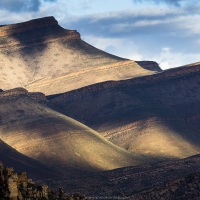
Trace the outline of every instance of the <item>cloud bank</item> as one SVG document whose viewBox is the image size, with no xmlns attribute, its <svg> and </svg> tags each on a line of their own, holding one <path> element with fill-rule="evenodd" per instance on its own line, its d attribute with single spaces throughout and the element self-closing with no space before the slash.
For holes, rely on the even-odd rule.
<svg viewBox="0 0 200 200">
<path fill-rule="evenodd" d="M 41 5 L 41 4 L 40 0 L 11 0 L 6 1 L 4 0 L 0 0 L 1 9 L 3 10 L 7 10 L 13 12 L 25 12 L 34 11 L 38 11 Z"/>
<path fill-rule="evenodd" d="M 131 0 L 135 3 L 147 3 L 152 2 L 156 4 L 160 4 L 164 3 L 169 5 L 180 6 L 181 6 L 185 3 L 195 3 L 193 2 L 197 0 Z"/>
</svg>

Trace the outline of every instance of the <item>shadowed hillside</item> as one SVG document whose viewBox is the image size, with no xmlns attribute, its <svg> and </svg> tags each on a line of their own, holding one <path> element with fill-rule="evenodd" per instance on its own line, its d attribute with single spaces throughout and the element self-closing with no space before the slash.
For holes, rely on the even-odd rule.
<svg viewBox="0 0 200 200">
<path fill-rule="evenodd" d="M 0 135 L 1 139 L 21 153 L 51 166 L 62 168 L 69 172 L 65 169 L 76 169 L 89 171 L 102 170 L 107 170 L 127 166 L 141 164 L 150 161 L 143 156 L 138 154 L 128 152 L 114 145 L 106 140 L 95 131 L 82 124 L 51 109 L 37 102 L 31 98 L 26 90 L 22 89 L 14 89 L 12 90 L 0 93 L 0 117 L 1 121 L 0 128 Z"/>
<path fill-rule="evenodd" d="M 38 179 L 56 178 L 61 177 L 61 173 L 59 171 L 49 167 L 46 165 L 42 164 L 42 163 L 37 161 L 18 152 L 14 149 L 1 140 L 0 141 L 0 158 L 1 160 L 6 166 L 10 167 L 14 167 L 17 172 L 19 172 L 24 171 L 28 173 L 31 178 Z"/>
<path fill-rule="evenodd" d="M 161 199 L 162 197 L 166 197 L 163 199 L 172 199 L 173 195 L 182 195 L 186 194 L 190 197 L 195 194 L 199 194 L 199 188 L 200 156 L 197 155 L 192 157 L 187 158 L 173 161 L 162 162 L 154 164 L 148 165 L 141 165 L 139 166 L 122 168 L 104 172 L 100 172 L 85 176 L 76 176 L 71 180 L 65 180 L 47 181 L 47 184 L 52 187 L 56 187 L 63 186 L 66 192 L 77 192 L 86 194 L 86 196 L 95 197 L 95 198 L 102 197 L 112 198 L 115 197 L 128 199 L 132 200 L 133 199 Z M 187 199 L 194 199 L 192 198 L 184 198 Z M 170 198 L 166 198 L 169 196 Z"/>
<path fill-rule="evenodd" d="M 86 124 L 99 132 L 112 142 L 117 145 L 131 151 L 164 158 L 182 158 L 196 154 L 200 152 L 199 142 L 200 143 L 199 127 L 200 106 L 200 65 L 197 63 L 194 64 L 172 69 L 153 75 L 121 81 L 101 83 L 66 93 L 49 96 L 48 98 L 52 107 L 69 116 Z"/>
<path fill-rule="evenodd" d="M 22 23 L 10 25 L 7 25 L 0 27 L 0 54 L 1 66 L 0 81 L 2 89 L 10 89 L 16 87 L 24 87 L 32 91 L 42 92 L 46 94 L 54 94 L 68 91 L 96 83 L 111 80 L 118 80 L 141 76 L 155 73 L 154 71 L 160 71 L 160 68 L 155 63 L 143 62 L 140 67 L 136 62 L 111 55 L 92 46 L 81 40 L 80 35 L 77 31 L 67 30 L 59 26 L 57 21 L 52 17 L 47 17 L 45 18 L 37 19 Z"/>
</svg>

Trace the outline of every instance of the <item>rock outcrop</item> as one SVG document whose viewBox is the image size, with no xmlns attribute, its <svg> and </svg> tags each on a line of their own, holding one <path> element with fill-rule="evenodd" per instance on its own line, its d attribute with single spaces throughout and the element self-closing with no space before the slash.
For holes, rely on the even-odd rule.
<svg viewBox="0 0 200 200">
<path fill-rule="evenodd" d="M 0 93 L 0 101 L 8 101 L 6 100 L 11 99 L 20 98 L 22 96 L 28 96 L 32 99 L 40 103 L 45 104 L 47 103 L 47 99 L 45 95 L 43 93 L 37 92 L 28 92 L 26 89 L 22 88 L 15 88 L 10 90 L 4 91 L 2 90 Z"/>
<path fill-rule="evenodd" d="M 33 179 L 28 179 L 28 178 L 25 172 L 17 174 L 18 173 L 14 173 L 14 169 L 12 168 L 4 168 L 2 163 L 0 161 L 0 198 L 3 199 L 18 200 L 33 199 L 37 200 L 44 199 L 49 199 L 50 193 L 49 189 L 48 191 L 48 186 L 44 185 L 39 186 L 35 184 L 32 180 Z"/>
<path fill-rule="evenodd" d="M 158 63 L 157 63 L 153 61 L 137 61 L 135 62 L 144 68 L 148 70 L 159 72 L 163 71 L 162 70 L 159 66 Z"/>
<path fill-rule="evenodd" d="M 70 194 L 66 195 L 63 190 L 63 188 L 56 188 L 56 191 L 51 190 L 47 185 L 40 185 L 34 182 L 33 181 L 33 180 L 28 178 L 26 172 L 19 173 L 15 173 L 13 168 L 9 167 L 4 167 L 2 163 L 0 161 L 0 199 L 5 200 L 26 200 L 30 199 L 31 200 L 86 200 L 85 196 L 77 193 L 75 194 Z"/>
<path fill-rule="evenodd" d="M 47 103 L 47 99 L 45 95 L 43 93 L 39 92 L 29 92 L 28 95 L 30 97 L 36 101 L 40 103 L 45 104 Z"/>
<path fill-rule="evenodd" d="M 80 35 L 77 31 L 65 29 L 59 26 L 57 21 L 52 17 L 44 17 L 46 18 L 37 19 L 22 23 L 10 25 L 5 25 L 0 27 L 0 58 L 1 62 L 0 69 L 0 83 L 3 90 L 7 90 L 16 87 L 23 87 L 32 92 L 42 92 L 49 95 L 68 91 L 72 90 L 100 82 L 111 80 L 122 80 L 145 75 L 153 74 L 155 70 L 151 71 L 151 67 L 142 67 L 133 61 L 115 56 L 102 51 L 92 46 L 81 40 Z"/>
<path fill-rule="evenodd" d="M 54 17 L 46 17 L 44 18 L 43 18 L 31 20 L 25 23 L 21 23 L 9 25 L 5 25 L 0 27 L 0 50 L 1 48 L 4 50 L 7 48 L 12 47 L 17 48 L 21 48 L 42 43 L 45 43 L 57 41 L 63 41 L 76 39 L 80 39 L 80 34 L 76 31 L 70 30 L 66 30 L 60 27 Z M 41 31 L 41 33 L 38 32 Z M 36 33 L 38 34 L 33 34 Z"/>
</svg>

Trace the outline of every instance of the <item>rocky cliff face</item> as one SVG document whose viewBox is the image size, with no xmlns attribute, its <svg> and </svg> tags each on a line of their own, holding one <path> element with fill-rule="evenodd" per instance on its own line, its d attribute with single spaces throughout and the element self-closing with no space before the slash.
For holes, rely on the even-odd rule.
<svg viewBox="0 0 200 200">
<path fill-rule="evenodd" d="M 11 99 L 20 98 L 22 96 L 27 96 L 36 101 L 39 103 L 45 104 L 47 103 L 47 99 L 45 95 L 43 93 L 35 92 L 36 93 L 32 92 L 28 92 L 26 89 L 22 88 L 15 88 L 10 90 L 4 91 L 2 90 L 0 93 L 0 101 L 8 101 L 6 100 Z"/>
<path fill-rule="evenodd" d="M 40 28 L 53 26 L 58 25 L 58 22 L 52 17 L 44 17 L 46 18 L 37 19 L 28 21 L 26 24 L 26 25 L 23 23 L 14 24 L 10 25 L 4 25 L 0 26 L 0 36 L 5 36 L 12 35 L 18 33 L 20 33 L 28 31 L 35 29 L 39 29 Z"/>
<path fill-rule="evenodd" d="M 0 161 L 0 199 L 5 200 L 28 200 L 26 199 L 36 200 L 82 200 L 86 199 L 84 195 L 76 194 L 72 194 L 66 195 L 63 190 L 62 188 L 56 188 L 56 191 L 51 190 L 47 185 L 36 184 L 32 179 L 28 178 L 26 172 L 19 173 L 15 173 L 13 168 L 9 167 L 4 167 L 2 163 Z"/>
<path fill-rule="evenodd" d="M 36 19 L 28 21 L 25 23 L 21 23 L 9 25 L 1 26 L 0 29 L 0 49 L 4 51 L 7 49 L 9 52 L 11 46 L 13 49 L 27 47 L 34 45 L 57 41 L 59 40 L 62 41 L 77 39 L 80 39 L 80 34 L 76 31 L 70 30 L 66 30 L 60 27 L 54 17 L 46 17 L 44 18 Z"/>
<path fill-rule="evenodd" d="M 163 71 L 162 70 L 159 66 L 158 63 L 157 63 L 153 61 L 137 61 L 135 62 L 144 68 L 148 70 L 159 72 Z"/>
<path fill-rule="evenodd" d="M 50 192 L 48 189 L 48 187 L 44 185 L 40 186 L 35 184 L 32 180 L 27 178 L 27 176 L 25 172 L 19 174 L 15 173 L 14 172 L 13 168 L 4 168 L 2 163 L 0 161 L 0 198 L 14 200 L 23 200 L 28 198 L 37 200 L 44 199 L 48 199 Z"/>
</svg>

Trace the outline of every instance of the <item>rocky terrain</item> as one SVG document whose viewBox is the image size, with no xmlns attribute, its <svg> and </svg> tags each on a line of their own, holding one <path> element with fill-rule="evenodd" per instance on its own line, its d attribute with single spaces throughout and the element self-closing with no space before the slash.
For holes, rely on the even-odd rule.
<svg viewBox="0 0 200 200">
<path fill-rule="evenodd" d="M 75 176 L 73 180 L 69 180 L 63 179 L 61 180 L 47 181 L 47 184 L 52 187 L 58 186 L 62 186 L 66 192 L 75 192 L 84 193 L 88 197 L 108 199 L 116 198 L 121 199 L 149 199 L 147 200 L 156 199 L 196 199 L 193 197 L 199 198 L 199 188 L 200 182 L 199 175 L 200 159 L 200 155 L 199 155 L 180 160 L 162 162 L 154 164 L 148 165 L 142 165 L 133 167 L 129 167 L 103 172 L 94 173 L 90 175 Z"/>
<path fill-rule="evenodd" d="M 40 185 L 36 183 L 31 179 L 27 176 L 26 172 L 19 173 L 15 173 L 13 168 L 11 167 L 4 167 L 2 163 L 0 161 L 0 199 L 3 200 L 28 200 L 26 199 L 35 200 L 82 200 L 86 199 L 85 196 L 77 193 L 75 194 L 65 194 L 63 189 L 61 188 L 57 189 L 57 191 L 54 191 L 51 189 L 46 185 Z"/>
<path fill-rule="evenodd" d="M 179 179 L 171 181 L 167 183 L 166 183 L 162 186 L 149 189 L 134 195 L 129 198 L 131 199 L 140 200 L 159 199 L 192 199 L 196 200 L 200 198 L 200 173 L 195 173 Z"/>
<path fill-rule="evenodd" d="M 32 92 L 42 92 L 49 95 L 68 91 L 92 84 L 109 80 L 118 80 L 141 76 L 155 73 L 155 68 L 159 70 L 161 69 L 157 66 L 151 71 L 152 65 L 155 66 L 155 63 L 142 63 L 142 66 L 151 66 L 149 67 L 142 67 L 134 61 L 117 57 L 95 48 L 80 39 L 80 35 L 77 31 L 67 30 L 59 26 L 57 21 L 52 17 L 47 17 L 45 18 L 37 19 L 22 23 L 10 25 L 5 25 L 0 27 L 0 55 L 1 65 L 0 82 L 2 90 L 7 90 L 16 87 L 24 87 Z"/>
<path fill-rule="evenodd" d="M 47 199 L 49 195 L 48 187 L 44 185 L 42 186 L 37 186 L 32 180 L 27 178 L 27 176 L 25 172 L 20 174 L 14 173 L 14 169 L 12 168 L 4 168 L 2 163 L 0 161 L 0 198 L 2 199 L 19 200 L 23 200 L 29 198 L 33 198 L 36 200 L 43 199 L 41 198 Z"/>
<path fill-rule="evenodd" d="M 47 185 L 35 183 L 33 180 L 27 177 L 26 172 L 18 173 L 14 172 L 13 168 L 7 167 L 3 167 L 3 165 L 0 161 L 0 199 L 24 200 L 28 198 L 36 200 L 45 199 L 56 200 L 60 199 L 64 200 L 97 199 L 111 199 L 115 198 L 120 199 L 149 199 L 199 199 L 200 195 L 199 191 L 200 183 L 199 175 L 200 155 L 195 156 L 180 160 L 163 162 L 155 164 L 132 167 L 128 167 L 104 172 L 100 172 L 82 175 L 76 175 L 71 179 L 51 179 L 46 180 Z"/>
</svg>

